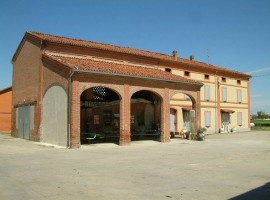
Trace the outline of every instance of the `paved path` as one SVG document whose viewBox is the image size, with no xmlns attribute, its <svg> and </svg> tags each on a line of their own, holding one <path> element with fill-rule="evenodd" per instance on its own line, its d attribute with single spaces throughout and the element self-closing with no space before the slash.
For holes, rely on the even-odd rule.
<svg viewBox="0 0 270 200">
<path fill-rule="evenodd" d="M 112 144 L 96 144 L 88 146 L 84 146 L 80 149 L 63 149 L 53 148 L 29 141 L 11 137 L 7 134 L 0 134 L 0 199 L 7 200 L 70 200 L 90 199 L 123 200 L 173 199 L 180 200 L 190 199 L 194 200 L 243 199 L 270 199 L 270 132 L 257 132 L 209 135 L 204 142 L 174 139 L 169 143 L 161 143 L 153 141 L 142 141 L 134 142 L 129 146 L 119 146 Z"/>
</svg>

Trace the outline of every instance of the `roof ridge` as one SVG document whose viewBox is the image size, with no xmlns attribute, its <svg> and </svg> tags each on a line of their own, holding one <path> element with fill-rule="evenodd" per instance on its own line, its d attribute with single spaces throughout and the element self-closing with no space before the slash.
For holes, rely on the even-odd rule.
<svg viewBox="0 0 270 200">
<path fill-rule="evenodd" d="M 30 34 L 31 34 L 31 33 L 43 35 L 47 36 L 60 38 L 72 40 L 77 41 L 83 42 L 87 42 L 95 44 L 100 44 L 113 47 L 121 49 L 122 48 L 127 49 L 136 50 L 140 51 L 145 52 L 156 54 L 159 54 L 160 55 L 172 57 L 171 55 L 163 53 L 150 51 L 136 48 L 125 46 L 121 46 L 105 43 L 92 41 L 90 40 L 86 40 L 73 38 L 62 36 L 55 35 L 42 33 L 33 31 L 25 31 Z M 42 39 L 44 39 L 43 37 Z M 184 59 L 183 57 L 182 59 Z"/>
<path fill-rule="evenodd" d="M 231 74 L 237 74 L 246 78 L 250 78 L 251 76 L 242 72 L 241 72 L 218 66 L 209 64 L 199 61 L 192 61 L 188 59 L 177 57 L 176 61 L 171 55 L 159 53 L 158 52 L 154 52 L 128 47 L 122 47 L 114 45 L 90 41 L 79 39 L 75 39 L 61 36 L 57 36 L 49 34 L 47 34 L 31 31 L 27 31 L 27 33 L 35 37 L 37 37 L 43 40 L 51 41 L 51 42 L 71 45 L 85 47 L 90 48 L 94 48 L 107 51 L 111 51 L 121 53 L 141 56 L 158 60 L 162 60 L 166 62 L 174 62 L 180 64 L 190 65 L 194 65 L 194 67 L 199 67 L 206 68 L 213 71 L 219 71 Z"/>
</svg>

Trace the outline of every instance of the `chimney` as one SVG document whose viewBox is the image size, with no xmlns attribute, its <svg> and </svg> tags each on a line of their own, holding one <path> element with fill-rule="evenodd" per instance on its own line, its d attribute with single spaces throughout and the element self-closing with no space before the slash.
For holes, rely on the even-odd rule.
<svg viewBox="0 0 270 200">
<path fill-rule="evenodd" d="M 173 53 L 173 56 L 174 60 L 177 60 L 178 54 L 179 53 L 175 50 L 171 53 Z"/>
<path fill-rule="evenodd" d="M 190 61 L 194 61 L 194 56 L 192 54 L 190 57 Z"/>
</svg>

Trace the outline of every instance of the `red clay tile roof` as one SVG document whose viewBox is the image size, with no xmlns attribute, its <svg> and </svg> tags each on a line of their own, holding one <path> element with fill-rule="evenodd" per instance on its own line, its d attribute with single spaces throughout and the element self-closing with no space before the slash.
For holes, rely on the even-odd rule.
<svg viewBox="0 0 270 200">
<path fill-rule="evenodd" d="M 56 36 L 40 33 L 35 32 L 27 31 L 27 34 L 40 38 L 40 39 L 52 42 L 65 44 L 81 46 L 86 47 L 95 48 L 112 51 L 123 53 L 138 55 L 142 56 L 151 57 L 157 59 L 165 60 L 167 61 L 183 63 L 189 65 L 193 65 L 204 68 L 216 71 L 220 71 L 238 75 L 249 78 L 252 77 L 248 74 L 243 73 L 236 71 L 212 65 L 209 65 L 205 63 L 181 58 L 177 58 L 176 62 L 173 57 L 165 54 L 158 53 L 141 50 L 136 49 L 127 47 L 122 47 L 106 44 L 93 42 L 91 41 L 87 41 Z"/>
<path fill-rule="evenodd" d="M 59 56 L 48 54 L 43 54 L 44 58 L 46 58 L 50 60 L 53 60 L 59 63 L 63 64 L 71 69 L 75 68 L 76 67 L 80 70 L 86 70 L 100 72 L 110 73 L 114 74 L 127 75 L 138 77 L 150 78 L 166 80 L 170 80 L 178 82 L 184 82 L 192 84 L 204 85 L 203 84 L 197 81 L 184 78 L 158 69 L 154 69 L 134 66 L 125 65 L 108 62 L 99 61 L 95 61 L 90 59 L 77 58 L 73 57 L 67 57 Z"/>
</svg>

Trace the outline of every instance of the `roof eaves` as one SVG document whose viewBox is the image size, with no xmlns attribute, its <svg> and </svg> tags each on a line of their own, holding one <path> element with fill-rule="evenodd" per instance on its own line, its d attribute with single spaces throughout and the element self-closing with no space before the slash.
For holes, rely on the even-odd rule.
<svg viewBox="0 0 270 200">
<path fill-rule="evenodd" d="M 200 82 L 187 82 L 178 80 L 168 79 L 159 78 L 153 77 L 139 76 L 126 74 L 114 73 L 104 72 L 100 71 L 86 70 L 74 69 L 76 68 L 73 69 L 74 72 L 85 73 L 102 74 L 106 75 L 119 76 L 135 78 L 147 79 L 154 80 L 170 82 L 185 84 L 191 84 L 196 85 L 203 86 L 204 84 Z"/>
<path fill-rule="evenodd" d="M 12 86 L 11 86 L 4 88 L 0 90 L 0 93 L 4 92 L 8 90 L 12 90 Z"/>
</svg>

